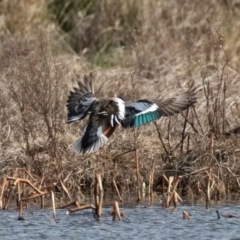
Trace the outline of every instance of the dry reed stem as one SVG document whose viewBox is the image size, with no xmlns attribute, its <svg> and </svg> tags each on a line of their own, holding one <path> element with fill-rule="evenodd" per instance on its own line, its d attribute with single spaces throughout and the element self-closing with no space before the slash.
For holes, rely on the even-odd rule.
<svg viewBox="0 0 240 240">
<path fill-rule="evenodd" d="M 178 195 L 176 191 L 174 191 L 172 195 L 172 201 L 175 208 L 177 207 L 178 201 Z"/>
<path fill-rule="evenodd" d="M 178 198 L 182 203 L 182 200 L 176 191 L 180 178 L 181 177 L 176 177 L 175 180 L 173 176 L 170 176 L 168 182 L 168 186 L 167 195 L 165 203 L 165 208 L 169 208 L 171 201 L 173 202 L 175 208 L 176 206 L 177 208 Z M 173 183 L 173 187 L 172 185 Z"/>
<path fill-rule="evenodd" d="M 75 201 L 72 201 L 66 204 L 59 207 L 57 208 L 61 209 L 68 208 L 66 207 L 72 206 L 79 207 L 80 205 L 78 201 L 74 200 Z"/>
<path fill-rule="evenodd" d="M 55 220 L 56 216 L 56 211 L 55 198 L 54 193 L 55 192 L 51 191 L 51 197 L 52 203 L 53 217 Z"/>
<path fill-rule="evenodd" d="M 179 177 L 176 177 L 174 182 L 172 192 L 175 192 L 176 190 L 181 177 L 177 176 Z"/>
<path fill-rule="evenodd" d="M 209 138 L 210 138 L 209 148 L 208 152 L 209 150 L 209 155 L 210 153 L 213 157 L 214 153 L 214 147 L 215 143 L 214 139 L 215 141 L 215 136 L 214 132 L 211 131 L 210 134 Z"/>
<path fill-rule="evenodd" d="M 160 141 L 164 149 L 166 156 L 169 157 L 169 153 L 164 143 L 162 138 L 161 133 L 156 122 L 154 120 L 154 124 L 156 128 L 158 135 Z"/>
<path fill-rule="evenodd" d="M 95 186 L 94 190 L 95 200 L 95 204 L 96 208 L 95 210 L 97 218 L 98 219 L 102 218 L 101 217 L 102 212 L 103 196 L 103 189 L 102 185 L 101 176 L 100 174 L 96 174 L 95 177 Z"/>
<path fill-rule="evenodd" d="M 183 219 L 186 220 L 186 219 L 189 220 L 191 219 L 190 215 L 185 211 L 182 212 L 183 216 Z"/>
<path fill-rule="evenodd" d="M 176 191 L 178 184 L 180 180 L 180 178 L 178 175 L 177 179 L 176 177 L 173 185 L 173 188 L 171 194 L 171 199 L 173 203 L 175 208 L 177 207 L 178 199 L 178 195 Z"/>
<path fill-rule="evenodd" d="M 87 209 L 91 209 L 96 210 L 95 206 L 92 204 L 86 204 L 84 205 L 79 205 L 74 208 L 68 209 L 69 213 L 71 214 L 77 211 L 79 211 Z M 76 205 L 78 204 L 77 202 Z"/>
<path fill-rule="evenodd" d="M 2 181 L 2 186 L 0 196 L 0 210 L 4 209 L 3 208 L 3 198 L 6 186 L 7 186 L 7 180 L 5 176 Z"/>
<path fill-rule="evenodd" d="M 10 185 L 10 189 L 9 190 L 7 199 L 4 205 L 3 209 L 7 209 L 12 197 L 12 193 L 13 189 Z"/>
<path fill-rule="evenodd" d="M 197 181 L 196 185 L 198 193 L 199 194 L 200 193 L 204 198 L 205 194 L 202 189 L 201 185 L 199 181 Z"/>
<path fill-rule="evenodd" d="M 220 167 L 224 168 L 235 177 L 239 190 L 240 189 L 240 185 L 239 180 L 237 175 L 233 173 L 229 167 L 222 166 Z"/>
<path fill-rule="evenodd" d="M 28 172 L 26 168 L 17 168 L 15 169 L 14 170 L 14 171 L 16 175 L 18 171 L 21 171 L 23 173 L 21 175 L 27 174 L 33 181 L 35 180 L 31 173 L 29 171 Z"/>
<path fill-rule="evenodd" d="M 177 192 L 175 192 L 178 199 L 178 201 L 183 202 L 182 198 L 181 198 Z M 169 184 L 169 181 L 165 175 L 163 173 L 163 182 L 164 184 L 165 179 Z M 182 178 L 182 176 L 179 176 L 179 178 Z M 165 187 L 163 184 L 163 188 Z M 172 185 L 171 186 L 172 188 Z M 164 192 L 163 191 L 163 193 L 164 193 Z"/>
<path fill-rule="evenodd" d="M 189 107 L 186 112 L 186 113 L 183 129 L 182 134 L 182 138 L 180 142 L 181 144 L 181 155 L 183 155 L 184 141 L 186 136 L 185 135 L 186 128 L 187 124 L 187 120 L 189 111 Z"/>
<path fill-rule="evenodd" d="M 17 184 L 17 205 L 19 213 L 18 220 L 24 220 L 23 213 L 23 209 L 21 197 L 21 184 L 19 181 Z"/>
<path fill-rule="evenodd" d="M 168 184 L 167 195 L 165 202 L 165 208 L 168 208 L 170 206 L 170 202 L 172 197 L 171 192 L 172 182 L 174 181 L 174 177 L 173 176 L 169 176 Z"/>
<path fill-rule="evenodd" d="M 139 150 L 135 149 L 135 154 L 136 170 L 137 186 L 137 202 L 138 204 L 141 200 L 141 196 L 140 183 L 140 177 L 139 164 L 138 151 Z"/>
<path fill-rule="evenodd" d="M 152 206 L 153 202 L 153 174 L 150 174 L 149 177 L 149 187 L 148 191 L 149 199 L 149 206 Z"/>
<path fill-rule="evenodd" d="M 112 220 L 115 221 L 116 217 L 117 215 L 120 222 L 122 220 L 121 217 L 122 216 L 124 215 L 120 212 L 118 202 L 116 201 L 114 201 L 113 206 L 113 211 L 110 212 L 110 213 L 112 216 Z"/>
<path fill-rule="evenodd" d="M 210 167 L 208 173 L 207 171 L 206 180 L 206 198 L 205 198 L 206 200 L 205 205 L 207 210 L 210 206 L 211 196 L 211 187 L 212 171 Z"/>
<path fill-rule="evenodd" d="M 7 180 L 14 180 L 13 186 L 14 185 L 15 187 L 17 183 L 20 182 L 25 183 L 35 190 L 37 193 L 42 194 L 43 192 L 41 191 L 33 185 L 30 181 L 31 180 L 18 178 L 11 177 L 7 177 Z"/>
<path fill-rule="evenodd" d="M 43 192 L 40 194 L 35 194 L 22 198 L 22 201 L 26 201 L 41 197 L 45 195 L 50 194 L 50 192 L 46 191 L 47 192 Z"/>
<path fill-rule="evenodd" d="M 182 178 L 186 176 L 195 175 L 199 173 L 204 172 L 210 168 L 208 167 L 204 167 L 198 170 L 196 170 L 193 172 L 179 176 Z"/>
<path fill-rule="evenodd" d="M 113 178 L 113 184 L 117 194 L 120 202 L 122 202 L 122 197 L 121 196 L 118 188 L 115 180 Z"/>
<path fill-rule="evenodd" d="M 65 192 L 68 197 L 69 200 L 73 199 L 72 198 L 70 193 L 62 181 L 60 181 L 60 183 L 64 192 Z"/>
<path fill-rule="evenodd" d="M 112 160 L 114 161 L 113 173 L 112 180 L 113 185 L 118 196 L 120 202 L 121 201 L 122 203 L 122 199 L 118 188 L 115 180 L 116 172 L 116 159 Z"/>
<path fill-rule="evenodd" d="M 40 206 L 41 209 L 44 209 L 44 204 L 45 206 L 44 201 L 44 195 L 40 196 L 41 201 Z"/>
</svg>

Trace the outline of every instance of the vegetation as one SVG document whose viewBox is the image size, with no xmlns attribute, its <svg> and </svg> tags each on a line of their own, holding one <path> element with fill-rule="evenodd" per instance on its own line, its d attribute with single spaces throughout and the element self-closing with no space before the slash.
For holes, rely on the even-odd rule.
<svg viewBox="0 0 240 240">
<path fill-rule="evenodd" d="M 240 130 L 239 68 L 240 38 L 239 4 L 233 1 L 217 0 L 204 1 L 118 0 L 106 0 L 102 1 L 92 0 L 53 0 L 49 1 L 25 0 L 3 0 L 0 4 L 1 19 L 0 28 L 0 176 L 9 175 L 17 178 L 23 168 L 32 175 L 36 185 L 62 181 L 72 194 L 86 193 L 90 190 L 96 173 L 102 173 L 104 188 L 111 188 L 113 176 L 123 194 L 136 189 L 136 175 L 134 155 L 134 148 L 138 150 L 140 165 L 140 181 L 148 183 L 149 175 L 154 173 L 154 191 L 162 191 L 162 175 L 178 175 L 183 176 L 179 184 L 180 194 L 188 197 L 205 195 L 209 183 L 211 188 L 211 198 L 238 194 L 240 189 L 239 134 Z M 127 95 L 133 100 L 139 98 L 156 98 L 175 94 L 179 91 L 188 89 L 192 82 L 204 86 L 196 105 L 181 115 L 162 119 L 154 123 L 135 130 L 124 130 L 119 128 L 104 149 L 98 153 L 80 157 L 71 151 L 70 145 L 81 133 L 85 122 L 66 125 L 66 101 L 68 92 L 76 83 L 79 78 L 90 71 L 94 72 L 95 84 L 99 96 Z M 208 167 L 206 171 L 195 172 Z"/>
</svg>

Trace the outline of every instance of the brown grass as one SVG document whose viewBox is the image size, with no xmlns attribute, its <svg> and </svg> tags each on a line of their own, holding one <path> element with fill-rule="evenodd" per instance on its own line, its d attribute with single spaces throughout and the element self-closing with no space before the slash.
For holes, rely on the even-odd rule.
<svg viewBox="0 0 240 240">
<path fill-rule="evenodd" d="M 64 18 L 71 26 L 71 30 L 65 30 L 56 17 L 57 9 L 53 10 L 54 4 L 50 6 L 44 1 L 15 1 L 5 0 L 0 3 L 1 18 L 0 27 L 1 47 L 0 66 L 0 175 L 19 175 L 14 169 L 25 168 L 37 179 L 45 183 L 62 181 L 70 192 L 77 194 L 82 191 L 88 193 L 92 189 L 95 173 L 101 173 L 103 177 L 103 184 L 106 189 L 112 187 L 113 159 L 116 164 L 115 177 L 122 196 L 136 188 L 136 176 L 134 152 L 115 157 L 133 149 L 137 146 L 140 164 L 140 181 L 147 183 L 154 164 L 154 190 L 162 192 L 162 176 L 179 175 L 183 176 L 179 184 L 181 194 L 205 198 L 209 187 L 211 198 L 218 198 L 239 192 L 240 165 L 238 161 L 240 151 L 239 146 L 239 135 L 227 133 L 239 125 L 240 114 L 239 107 L 239 30 L 239 6 L 233 2 L 212 0 L 201 3 L 189 1 L 148 1 L 142 0 L 140 4 L 133 0 L 125 1 L 102 1 L 89 12 L 84 6 L 79 6 L 79 11 L 64 12 Z M 124 130 L 119 128 L 101 152 L 87 156 L 78 156 L 72 152 L 69 146 L 82 132 L 85 121 L 66 126 L 66 105 L 67 93 L 75 84 L 81 75 L 94 71 L 95 85 L 99 96 L 129 95 L 132 100 L 140 98 L 155 98 L 172 95 L 188 88 L 192 82 L 203 85 L 203 90 L 199 95 L 198 103 L 186 113 L 156 121 L 164 143 L 159 140 L 155 124 L 151 124 L 135 130 Z M 196 171 L 209 166 L 209 171 Z"/>
</svg>

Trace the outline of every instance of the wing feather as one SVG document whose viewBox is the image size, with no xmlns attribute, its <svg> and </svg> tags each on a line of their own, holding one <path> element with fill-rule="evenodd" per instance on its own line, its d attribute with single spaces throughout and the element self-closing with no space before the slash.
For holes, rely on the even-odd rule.
<svg viewBox="0 0 240 240">
<path fill-rule="evenodd" d="M 164 99 L 157 100 L 155 101 L 159 108 L 159 110 L 163 116 L 170 116 L 176 114 L 177 114 L 183 111 L 197 102 L 197 98 L 196 96 L 197 92 L 201 89 L 199 86 L 192 86 L 187 92 L 183 92 L 183 93 L 176 97 Z"/>
<path fill-rule="evenodd" d="M 90 109 L 93 102 L 97 100 L 94 94 L 94 91 L 92 81 L 92 76 L 91 74 L 88 76 L 84 76 L 84 85 L 80 80 L 78 83 L 79 88 L 73 87 L 74 91 L 70 91 L 67 102 L 68 116 L 67 123 L 71 123 L 71 122 L 85 118 L 87 114 L 91 113 Z"/>
<path fill-rule="evenodd" d="M 160 99 L 155 101 L 150 101 L 145 99 L 130 103 L 125 105 L 125 118 L 121 122 L 123 128 L 136 127 L 147 124 L 158 119 L 163 116 L 170 116 L 179 113 L 184 110 L 196 103 L 197 101 L 196 93 L 200 90 L 199 86 L 192 87 L 188 91 L 183 93 L 176 97 L 164 99 Z"/>
</svg>

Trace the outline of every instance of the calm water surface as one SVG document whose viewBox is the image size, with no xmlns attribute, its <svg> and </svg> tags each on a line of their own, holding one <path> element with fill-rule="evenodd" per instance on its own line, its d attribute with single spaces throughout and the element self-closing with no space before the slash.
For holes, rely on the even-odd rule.
<svg viewBox="0 0 240 240">
<path fill-rule="evenodd" d="M 217 221 L 216 209 L 218 209 L 222 215 L 229 213 L 240 216 L 240 206 L 232 205 L 224 205 L 206 210 L 203 206 L 191 206 L 179 206 L 177 210 L 173 211 L 166 210 L 158 206 L 147 208 L 141 207 L 121 208 L 122 212 L 126 213 L 121 222 L 117 221 L 113 222 L 111 217 L 108 213 L 111 208 L 104 208 L 102 217 L 100 221 L 96 221 L 93 217 L 91 210 L 85 210 L 71 215 L 67 215 L 65 210 L 57 210 L 57 217 L 54 221 L 52 218 L 52 212 L 49 210 L 38 210 L 33 213 L 29 210 L 24 212 L 25 221 L 16 221 L 18 214 L 16 211 L 0 211 L 0 240 L 27 239 L 32 239 L 36 240 L 45 239 L 92 239 L 122 239 L 126 240 L 141 239 L 196 239 L 200 240 L 207 239 L 240 239 L 240 218 L 222 218 Z M 187 211 L 191 216 L 191 220 L 182 220 L 182 211 Z"/>
</svg>

